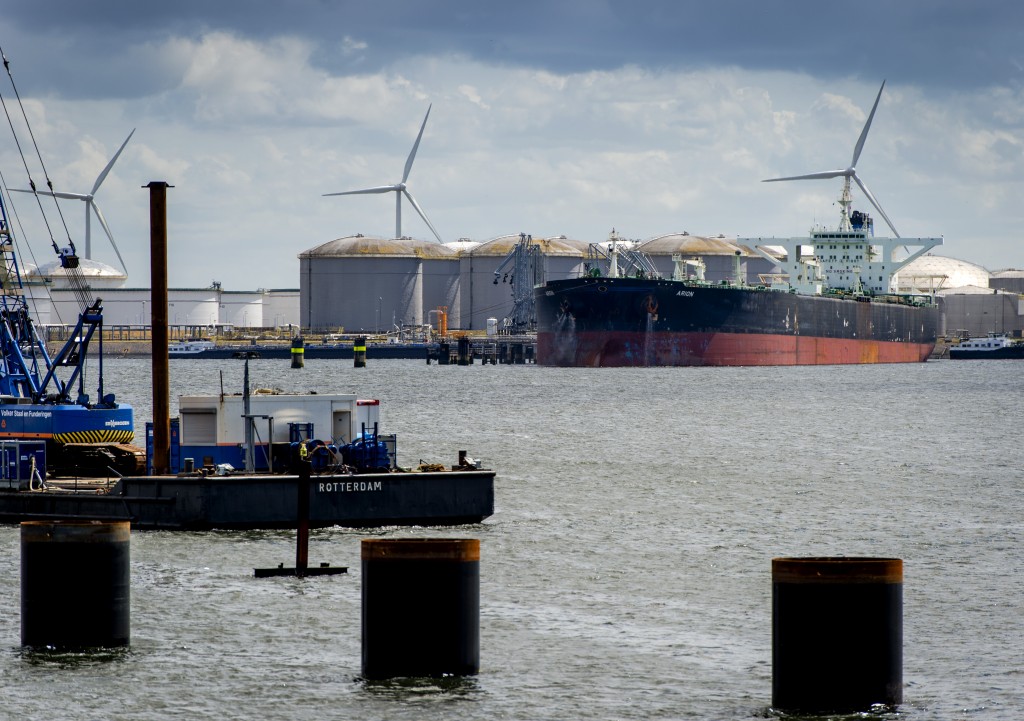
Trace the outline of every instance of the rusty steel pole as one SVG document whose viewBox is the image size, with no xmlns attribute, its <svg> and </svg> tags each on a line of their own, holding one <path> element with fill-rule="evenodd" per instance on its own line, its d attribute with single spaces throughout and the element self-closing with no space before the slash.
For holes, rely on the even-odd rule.
<svg viewBox="0 0 1024 721">
<path fill-rule="evenodd" d="M 153 446 L 152 469 L 154 475 L 168 473 L 170 449 L 168 331 L 167 231 L 166 208 L 166 189 L 171 186 L 163 181 L 152 181 L 146 187 L 150 189 L 151 263 L 151 310 L 153 397 Z"/>
</svg>

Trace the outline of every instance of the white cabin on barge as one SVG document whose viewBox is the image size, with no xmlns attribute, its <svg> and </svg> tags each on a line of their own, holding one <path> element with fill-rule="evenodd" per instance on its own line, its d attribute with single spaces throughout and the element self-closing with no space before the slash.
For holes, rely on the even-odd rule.
<svg viewBox="0 0 1024 721">
<path fill-rule="evenodd" d="M 380 420 L 378 399 L 360 399 L 354 394 L 293 394 L 261 392 L 257 390 L 251 394 L 249 401 L 249 415 L 254 417 L 259 443 L 286 443 L 291 441 L 289 430 L 290 424 L 314 424 L 309 437 L 339 444 L 352 442 L 364 429 L 371 433 Z M 245 442 L 245 398 L 241 395 L 197 395 L 179 397 L 181 444 L 185 446 L 202 445 L 237 445 Z"/>
<path fill-rule="evenodd" d="M 179 439 L 172 439 L 172 457 L 177 444 L 183 468 L 189 466 L 185 459 L 191 458 L 196 467 L 228 466 L 232 469 L 265 470 L 272 464 L 276 468 L 286 462 L 293 443 L 316 440 L 338 447 L 353 442 L 363 434 L 374 435 L 379 434 L 380 410 L 379 399 L 359 399 L 355 394 L 291 394 L 256 390 L 247 399 L 242 395 L 195 395 L 179 397 Z"/>
</svg>

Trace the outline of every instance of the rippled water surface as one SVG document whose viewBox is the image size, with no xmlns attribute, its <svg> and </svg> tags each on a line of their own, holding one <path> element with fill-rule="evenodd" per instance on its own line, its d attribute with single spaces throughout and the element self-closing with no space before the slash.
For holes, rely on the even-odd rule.
<svg viewBox="0 0 1024 721">
<path fill-rule="evenodd" d="M 286 532 L 132 533 L 132 645 L 125 653 L 54 657 L 22 653 L 20 643 L 19 530 L 0 526 L 0 589 L 8 611 L 0 615 L 0 718 L 23 719 L 482 719 L 752 719 L 766 716 L 771 699 L 771 557 L 870 554 L 904 559 L 904 702 L 899 716 L 906 719 L 1008 719 L 1024 709 L 1024 612 L 1021 599 L 1024 462 L 1019 395 L 1024 363 L 940 361 L 917 365 L 792 368 L 560 369 L 529 366 L 447 366 L 372 359 L 364 370 L 341 361 L 307 361 L 304 370 L 291 370 L 286 361 L 252 361 L 253 385 L 301 391 L 348 392 L 381 399 L 384 430 L 398 434 L 400 463 L 455 459 L 460 448 L 498 470 L 495 515 L 482 525 L 443 529 L 318 530 L 311 534 L 310 561 L 350 566 L 350 575 L 312 579 L 254 579 L 252 568 L 294 563 L 294 534 Z M 469 680 L 368 683 L 361 682 L 359 540 L 370 535 L 456 536 L 481 538 L 481 674 Z M 179 393 L 241 391 L 242 361 L 176 360 L 172 362 L 172 413 Z M 107 387 L 135 406 L 139 433 L 152 403 L 148 360 L 118 359 L 107 362 Z M 90 599 L 68 598 L 66 611 L 89 623 Z"/>
</svg>

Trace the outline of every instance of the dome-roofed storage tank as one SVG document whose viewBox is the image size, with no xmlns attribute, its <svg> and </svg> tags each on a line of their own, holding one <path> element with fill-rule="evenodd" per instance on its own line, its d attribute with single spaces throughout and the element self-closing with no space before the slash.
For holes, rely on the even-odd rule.
<svg viewBox="0 0 1024 721">
<path fill-rule="evenodd" d="M 123 272 L 97 260 L 80 257 L 78 269 L 91 289 L 108 288 L 121 288 L 127 283 L 127 275 Z M 49 281 L 54 288 L 66 288 L 70 286 L 66 269 L 61 265 L 61 261 L 55 260 L 44 264 L 36 268 L 31 268 L 25 276 L 27 280 L 35 280 L 39 279 Z"/>
<path fill-rule="evenodd" d="M 927 253 L 901 268 L 897 275 L 898 293 L 920 293 L 927 294 L 940 290 L 966 286 L 989 287 L 990 272 L 982 266 L 954 258 Z"/>
<path fill-rule="evenodd" d="M 347 332 L 383 332 L 395 325 L 419 325 L 427 322 L 427 311 L 447 304 L 451 323 L 452 309 L 458 308 L 458 258 L 456 252 L 436 242 L 407 239 L 388 239 L 356 235 L 332 240 L 299 254 L 300 266 L 300 324 L 314 331 L 342 328 Z"/>
</svg>

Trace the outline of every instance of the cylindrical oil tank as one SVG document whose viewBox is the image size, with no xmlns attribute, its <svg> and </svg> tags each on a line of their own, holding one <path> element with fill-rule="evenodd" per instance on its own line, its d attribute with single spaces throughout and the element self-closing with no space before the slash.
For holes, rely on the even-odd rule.
<svg viewBox="0 0 1024 721">
<path fill-rule="evenodd" d="M 300 325 L 315 330 L 342 329 L 347 332 L 384 332 L 396 325 L 419 325 L 427 322 L 426 311 L 453 301 L 454 285 L 449 279 L 457 265 L 457 252 L 439 243 L 409 239 L 385 239 L 357 235 L 330 241 L 300 254 Z"/>
</svg>

